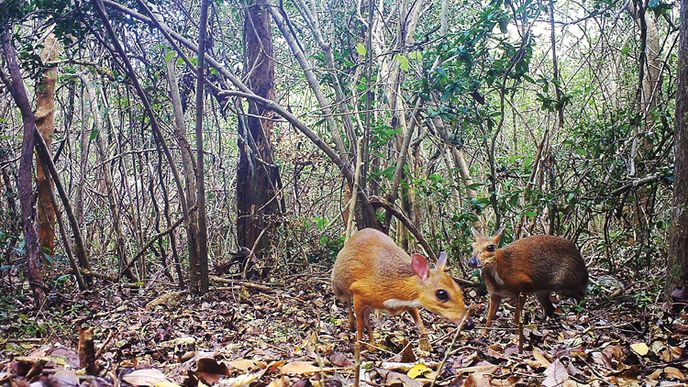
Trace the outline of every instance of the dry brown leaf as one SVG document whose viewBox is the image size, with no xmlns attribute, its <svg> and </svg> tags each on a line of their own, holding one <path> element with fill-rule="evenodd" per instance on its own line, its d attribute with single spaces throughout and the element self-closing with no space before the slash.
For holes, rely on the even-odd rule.
<svg viewBox="0 0 688 387">
<path fill-rule="evenodd" d="M 651 373 L 647 378 L 650 380 L 659 380 L 659 379 L 661 376 L 663 371 L 660 369 L 658 369 Z"/>
<path fill-rule="evenodd" d="M 79 379 L 75 372 L 71 370 L 65 369 L 58 369 L 53 375 L 49 376 L 48 380 L 50 385 L 64 387 L 79 386 Z"/>
<path fill-rule="evenodd" d="M 680 381 L 684 381 L 685 379 L 685 375 L 678 368 L 669 366 L 664 368 L 664 372 L 667 378 L 670 378 L 675 379 Z"/>
<path fill-rule="evenodd" d="M 330 355 L 329 359 L 332 364 L 336 366 L 343 367 L 349 367 L 353 365 L 353 362 L 344 354 L 340 352 L 336 352 L 331 355 Z"/>
<path fill-rule="evenodd" d="M 467 373 L 492 373 L 496 370 L 498 369 L 498 365 L 488 364 L 490 365 L 478 365 L 469 367 L 459 368 L 455 370 L 456 374 Z"/>
<path fill-rule="evenodd" d="M 387 370 L 396 371 L 405 373 L 407 372 L 416 365 L 415 363 L 395 362 L 381 362 L 381 368 Z M 428 362 L 424 364 L 430 368 L 437 368 L 437 363 L 432 362 Z"/>
<path fill-rule="evenodd" d="M 620 345 L 610 345 L 605 347 L 602 352 L 611 360 L 613 365 L 615 361 L 622 363 L 626 363 L 628 359 L 628 355 L 630 351 L 628 351 L 628 347 Z"/>
<path fill-rule="evenodd" d="M 270 387 L 289 387 L 289 378 L 285 376 L 283 376 L 279 379 L 274 380 L 267 386 Z"/>
<path fill-rule="evenodd" d="M 490 387 L 490 381 L 484 376 L 483 376 L 481 372 L 476 372 L 469 376 L 466 380 L 463 385 L 465 387 Z"/>
<path fill-rule="evenodd" d="M 320 367 L 315 366 L 308 362 L 296 361 L 298 362 L 292 362 L 285 365 L 280 368 L 280 372 L 283 374 L 294 374 L 299 375 L 316 373 L 321 371 Z"/>
<path fill-rule="evenodd" d="M 146 304 L 145 309 L 149 310 L 153 309 L 156 305 L 166 305 L 172 307 L 178 305 L 182 299 L 189 291 L 179 291 L 175 292 L 165 293 L 159 297 L 153 300 Z"/>
<path fill-rule="evenodd" d="M 669 362 L 675 361 L 681 358 L 684 352 L 684 350 L 680 347 L 669 346 L 669 348 L 665 350 L 661 353 L 661 357 L 663 361 L 668 363 Z"/>
<path fill-rule="evenodd" d="M 401 353 L 401 362 L 408 363 L 415 363 L 417 359 L 413 350 L 413 346 L 408 344 L 405 339 L 404 348 Z"/>
<path fill-rule="evenodd" d="M 279 368 L 286 364 L 288 362 L 280 360 L 282 361 L 275 361 L 269 364 L 266 369 L 265 372 L 269 374 L 272 373 L 276 372 Z"/>
<path fill-rule="evenodd" d="M 306 378 L 307 379 L 302 379 L 291 385 L 293 386 L 290 387 L 312 387 L 313 385 L 313 384 L 310 380 Z"/>
<path fill-rule="evenodd" d="M 544 371 L 545 379 L 542 383 L 543 386 L 548 387 L 562 386 L 565 381 L 569 380 L 569 375 L 564 365 L 557 359 Z"/>
<path fill-rule="evenodd" d="M 591 355 L 595 363 L 609 370 L 613 370 L 613 366 L 610 360 L 604 353 L 595 351 L 597 352 L 592 352 Z"/>
<path fill-rule="evenodd" d="M 401 373 L 378 368 L 376 370 L 379 375 L 383 378 L 385 386 L 393 386 L 400 385 L 406 387 L 421 387 L 424 385 L 419 381 L 413 379 L 406 375 Z"/>
<path fill-rule="evenodd" d="M 261 377 L 263 373 L 259 372 L 260 373 L 247 374 L 239 376 L 234 378 L 224 379 L 219 382 L 219 386 L 224 387 L 244 387 L 249 385 L 257 380 Z"/>
<path fill-rule="evenodd" d="M 548 368 L 552 363 L 547 359 L 539 349 L 535 348 L 533 348 L 533 356 L 540 365 L 540 366 L 544 368 Z"/>
<path fill-rule="evenodd" d="M 208 357 L 204 358 L 197 359 L 197 369 L 195 372 L 195 374 L 198 378 L 200 380 L 207 384 L 211 385 L 215 384 L 224 376 L 229 376 L 229 370 L 227 366 L 223 363 L 218 361 L 213 358 Z"/>
<path fill-rule="evenodd" d="M 514 376 L 511 376 L 506 379 L 501 379 L 493 378 L 490 382 L 490 386 L 495 387 L 513 387 L 519 385 L 520 380 L 521 381 L 518 377 Z"/>
<path fill-rule="evenodd" d="M 267 364 L 264 362 L 255 360 L 247 359 L 237 359 L 229 362 L 229 366 L 236 369 L 246 372 L 266 368 Z"/>
</svg>

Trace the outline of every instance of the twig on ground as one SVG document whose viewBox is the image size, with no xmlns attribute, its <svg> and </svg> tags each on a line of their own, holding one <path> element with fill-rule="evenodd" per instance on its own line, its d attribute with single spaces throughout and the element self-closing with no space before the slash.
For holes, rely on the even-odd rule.
<svg viewBox="0 0 688 387">
<path fill-rule="evenodd" d="M 473 308 L 471 306 L 467 311 L 460 322 L 456 330 L 456 332 L 448 349 L 446 349 L 445 354 L 437 369 L 436 374 L 430 386 L 430 387 L 434 387 L 438 377 L 439 377 L 446 362 L 463 328 L 464 324 L 469 317 L 472 312 Z"/>
</svg>

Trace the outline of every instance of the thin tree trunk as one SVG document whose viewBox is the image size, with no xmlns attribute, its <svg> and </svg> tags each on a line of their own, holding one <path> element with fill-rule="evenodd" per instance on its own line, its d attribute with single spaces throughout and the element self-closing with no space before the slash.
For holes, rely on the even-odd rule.
<svg viewBox="0 0 688 387">
<path fill-rule="evenodd" d="M 207 228 L 205 190 L 205 174 L 203 144 L 203 120 L 205 65 L 205 53 L 209 0 L 201 0 L 200 21 L 198 47 L 198 59 L 196 93 L 196 140 L 197 168 L 196 173 L 197 195 L 197 213 L 189 215 L 197 218 L 197 248 L 198 254 L 195 267 L 191 268 L 196 271 L 198 281 L 192 290 L 200 294 L 206 293 L 209 288 L 208 261 Z"/>
<path fill-rule="evenodd" d="M 0 75 L 7 88 L 10 92 L 21 112 L 23 124 L 23 136 L 18 181 L 18 187 L 23 224 L 25 246 L 27 278 L 34 297 L 35 306 L 38 311 L 46 304 L 47 294 L 41 266 L 40 249 L 36 226 L 36 212 L 34 206 L 36 198 L 33 188 L 33 153 L 35 145 L 35 138 L 36 124 L 20 71 L 19 63 L 11 41 L 12 37 L 10 26 L 6 26 L 6 30 L 2 32 L 2 45 L 9 74 L 9 78 L 1 69 Z"/>
<path fill-rule="evenodd" d="M 174 132 L 181 151 L 183 173 L 185 178 L 187 199 L 188 206 L 194 207 L 196 204 L 196 191 L 195 162 L 190 144 L 187 138 L 181 98 L 179 91 L 174 61 L 170 60 L 167 63 L 167 69 L 168 81 L 170 85 L 170 94 L 174 115 Z M 197 232 L 197 216 L 184 217 L 187 239 L 189 262 L 195 262 L 198 255 L 196 238 Z M 182 282 L 181 273 L 181 266 L 176 262 L 177 272 Z"/>
<path fill-rule="evenodd" d="M 563 94 L 561 90 L 562 83 L 560 77 L 559 66 L 557 54 L 556 35 L 554 11 L 554 0 L 550 0 L 549 5 L 550 31 L 551 48 L 553 71 L 553 77 L 555 88 L 557 114 L 556 127 L 556 131 L 553 131 L 553 135 L 562 131 L 564 124 L 564 111 Z M 548 142 L 545 149 L 546 155 L 543 159 L 543 165 L 548 168 L 549 187 L 552 193 L 556 187 L 556 177 L 554 157 L 552 148 Z M 553 203 L 548 204 L 548 213 L 549 217 L 548 234 L 555 235 L 558 231 L 557 223 L 558 217 L 558 206 L 555 198 Z"/>
<path fill-rule="evenodd" d="M 58 57 L 61 50 L 60 45 L 52 32 L 45 41 L 45 46 L 41 59 L 45 67 L 36 86 L 37 107 L 35 113 L 36 125 L 45 141 L 49 154 L 52 154 L 52 136 L 55 129 L 55 92 L 58 74 L 57 66 L 53 64 Z M 40 245 L 45 253 L 53 256 L 55 245 L 55 235 L 56 212 L 54 203 L 51 199 L 53 191 L 53 185 L 42 163 L 38 162 L 38 155 L 37 160 L 36 176 L 38 191 L 38 236 Z"/>
<path fill-rule="evenodd" d="M 669 249 L 666 286 L 665 291 L 667 299 L 673 295 L 682 301 L 688 300 L 688 147 L 688 0 L 681 0 L 680 15 L 681 24 L 680 29 L 680 44 L 677 74 L 678 84 L 676 99 L 676 130 L 674 136 L 675 167 L 674 176 L 674 196 L 672 216 L 673 224 L 669 237 Z"/>
</svg>

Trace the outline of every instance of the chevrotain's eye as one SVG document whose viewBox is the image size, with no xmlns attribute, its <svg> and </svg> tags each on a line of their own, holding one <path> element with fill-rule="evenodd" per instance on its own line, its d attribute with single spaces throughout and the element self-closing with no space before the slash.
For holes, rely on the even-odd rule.
<svg viewBox="0 0 688 387">
<path fill-rule="evenodd" d="M 437 299 L 441 301 L 441 302 L 445 302 L 449 300 L 449 295 L 447 291 L 443 289 L 439 289 L 436 291 L 436 295 Z"/>
<path fill-rule="evenodd" d="M 495 245 L 491 245 L 493 244 L 486 246 L 486 250 L 489 252 L 494 252 L 495 250 Z"/>
</svg>

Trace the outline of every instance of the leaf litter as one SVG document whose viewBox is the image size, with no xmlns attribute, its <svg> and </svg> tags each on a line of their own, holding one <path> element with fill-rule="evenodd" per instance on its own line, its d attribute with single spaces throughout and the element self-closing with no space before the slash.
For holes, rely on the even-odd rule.
<svg viewBox="0 0 688 387">
<path fill-rule="evenodd" d="M 62 332 L 36 340 L 30 333 L 14 329 L 12 324 L 1 326 L 6 333 L 0 340 L 0 383 L 9 386 L 120 386 L 133 385 L 157 387 L 188 386 L 344 386 L 352 384 L 354 362 L 353 351 L 354 332 L 349 332 L 346 307 L 334 303 L 327 272 L 290 277 L 282 283 L 258 284 L 223 280 L 203 298 L 158 285 L 147 289 L 115 286 L 80 295 L 65 296 L 50 321 L 73 329 L 73 336 Z M 525 310 L 524 334 L 526 339 L 523 353 L 519 353 L 512 308 L 503 308 L 491 330 L 484 335 L 485 312 L 475 313 L 476 329 L 461 332 L 454 348 L 449 348 L 456 326 L 424 311 L 423 318 L 431 335 L 433 351 L 419 350 L 417 330 L 410 316 L 373 315 L 377 343 L 384 343 L 374 350 L 363 346 L 362 385 L 387 386 L 425 386 L 434 385 L 469 386 L 684 386 L 688 381 L 687 312 L 671 313 L 659 304 L 641 307 L 627 297 L 619 296 L 612 299 L 590 296 L 583 309 L 567 303 L 557 320 L 541 322 L 539 306 L 530 298 Z M 99 372 L 88 376 L 80 365 L 78 328 L 83 325 L 93 327 Z M 476 294 L 476 289 L 465 289 L 468 302 L 483 310 L 488 297 Z M 88 306 L 74 313 L 74 303 Z"/>
</svg>

